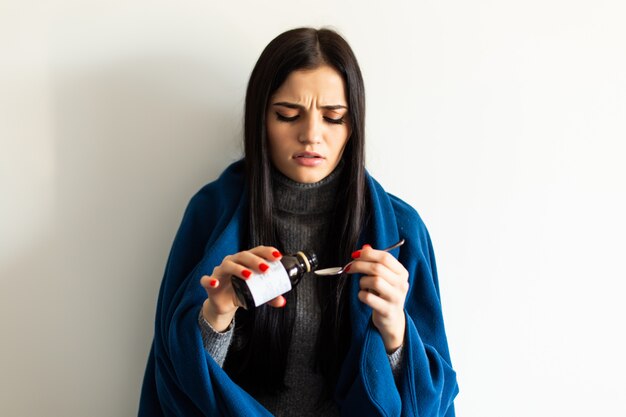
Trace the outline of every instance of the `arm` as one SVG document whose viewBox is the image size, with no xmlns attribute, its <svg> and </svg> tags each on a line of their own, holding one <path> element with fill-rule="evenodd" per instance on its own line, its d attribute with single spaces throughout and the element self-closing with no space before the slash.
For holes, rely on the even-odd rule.
<svg viewBox="0 0 626 417">
<path fill-rule="evenodd" d="M 359 280 L 359 299 L 365 304 L 372 308 L 372 321 L 382 336 L 388 356 L 394 378 L 397 384 L 402 367 L 402 359 L 404 336 L 406 324 L 404 314 L 404 308 L 405 300 L 408 289 L 408 273 L 401 263 L 391 255 L 380 250 L 375 250 L 369 245 L 364 245 L 362 249 L 353 253 L 354 260 L 349 267 L 349 273 L 360 273 L 364 275 Z"/>
<path fill-rule="evenodd" d="M 213 328 L 207 320 L 203 316 L 201 309 L 198 315 L 198 323 L 200 327 L 203 343 L 205 349 L 217 363 L 222 368 L 230 345 L 231 344 L 234 331 L 234 319 L 227 328 L 223 332 L 219 332 Z"/>
<path fill-rule="evenodd" d="M 425 226 L 415 210 L 401 201 L 383 196 L 374 201 L 378 208 L 368 240 L 375 247 L 384 247 L 402 237 L 407 239 L 407 243 L 394 254 L 408 273 L 408 290 L 404 299 L 403 317 L 404 329 L 402 340 L 402 364 L 395 384 L 389 361 L 389 344 L 375 320 L 376 309 L 364 303 L 360 296 L 363 284 L 370 288 L 376 288 L 373 283 L 352 281 L 350 307 L 353 333 L 351 349 L 345 359 L 341 378 L 338 385 L 337 396 L 341 411 L 345 415 L 454 417 L 453 401 L 458 392 L 456 374 L 451 365 L 444 325 L 435 264 L 431 241 Z M 396 323 L 400 320 L 394 319 L 389 323 Z"/>
<path fill-rule="evenodd" d="M 373 249 L 371 245 L 365 244 L 362 249 L 354 252 L 351 256 L 355 259 L 349 266 L 348 270 L 350 274 L 360 273 L 358 299 L 372 309 L 372 322 L 382 336 L 387 354 L 395 352 L 403 344 L 406 324 L 404 310 L 405 301 L 409 286 L 409 273 L 399 261 L 390 253 L 380 250 Z"/>
<path fill-rule="evenodd" d="M 204 348 L 198 317 L 200 307 L 207 298 L 207 292 L 200 284 L 201 278 L 210 273 L 227 256 L 242 250 L 240 221 L 243 217 L 242 179 L 243 164 L 234 164 L 217 181 L 202 188 L 190 201 L 171 249 L 159 293 L 155 322 L 154 339 L 148 359 L 138 413 L 140 417 L 163 417 L 213 415 L 247 415 L 270 416 L 269 412 L 245 391 L 235 384 Z"/>
</svg>

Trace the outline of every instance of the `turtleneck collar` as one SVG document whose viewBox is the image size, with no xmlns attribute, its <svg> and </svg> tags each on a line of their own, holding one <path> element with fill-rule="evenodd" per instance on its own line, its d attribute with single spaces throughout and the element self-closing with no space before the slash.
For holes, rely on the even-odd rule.
<svg viewBox="0 0 626 417">
<path fill-rule="evenodd" d="M 334 207 L 344 162 L 342 160 L 330 175 L 315 183 L 301 183 L 294 181 L 283 174 L 272 166 L 273 193 L 274 205 L 276 210 L 294 214 L 319 214 L 328 213 L 332 211 Z"/>
</svg>

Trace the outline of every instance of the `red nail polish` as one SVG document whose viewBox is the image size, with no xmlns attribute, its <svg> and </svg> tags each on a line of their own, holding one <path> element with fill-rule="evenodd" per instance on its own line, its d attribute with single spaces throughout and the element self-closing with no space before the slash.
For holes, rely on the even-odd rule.
<svg viewBox="0 0 626 417">
<path fill-rule="evenodd" d="M 266 264 L 264 263 L 260 263 L 262 264 L 259 264 L 259 268 L 262 272 L 266 272 L 269 268 L 270 267 Z"/>
<path fill-rule="evenodd" d="M 251 271 L 243 269 L 242 274 L 246 280 L 247 279 L 251 276 Z"/>
<path fill-rule="evenodd" d="M 352 258 L 359 258 L 361 254 L 361 251 L 359 250 L 356 251 L 351 254 Z"/>
<path fill-rule="evenodd" d="M 282 256 L 281 252 L 277 251 L 275 251 L 271 254 L 276 258 L 278 258 Z"/>
<path fill-rule="evenodd" d="M 349 264 L 344 270 L 344 272 L 349 272 L 351 268 L 351 264 Z"/>
<path fill-rule="evenodd" d="M 214 288 L 216 288 L 219 284 L 217 280 L 215 279 L 211 279 L 209 283 L 210 286 Z"/>
</svg>

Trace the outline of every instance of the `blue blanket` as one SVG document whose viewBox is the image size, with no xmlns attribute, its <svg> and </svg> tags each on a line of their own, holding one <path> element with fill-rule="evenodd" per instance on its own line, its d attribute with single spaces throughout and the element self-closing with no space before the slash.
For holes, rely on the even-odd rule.
<svg viewBox="0 0 626 417">
<path fill-rule="evenodd" d="M 239 161 L 229 166 L 217 180 L 204 186 L 190 201 L 170 252 L 159 294 L 153 342 L 147 364 L 139 407 L 139 417 L 178 416 L 271 416 L 269 412 L 230 378 L 204 350 L 197 318 L 207 292 L 198 284 L 201 277 L 212 272 L 225 256 L 246 249 L 242 246 L 245 222 L 243 162 Z M 375 248 L 385 247 L 404 237 L 408 242 L 392 252 L 410 273 L 410 287 L 405 306 L 406 324 L 404 360 L 400 377 L 396 386 L 381 336 L 371 322 L 371 309 L 358 300 L 356 278 L 350 284 L 350 312 L 352 324 L 352 342 L 342 368 L 335 395 L 342 416 L 454 416 L 453 400 L 458 391 L 455 373 L 451 365 L 444 328 L 433 248 L 427 229 L 416 211 L 398 198 L 387 193 L 369 174 L 366 181 L 372 196 L 373 219 L 369 230 L 364 231 L 363 238 Z"/>
</svg>

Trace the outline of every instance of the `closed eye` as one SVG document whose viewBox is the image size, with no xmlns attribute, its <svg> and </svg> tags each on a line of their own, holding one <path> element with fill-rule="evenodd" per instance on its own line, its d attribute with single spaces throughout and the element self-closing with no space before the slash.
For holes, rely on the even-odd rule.
<svg viewBox="0 0 626 417">
<path fill-rule="evenodd" d="M 327 122 L 335 124 L 343 124 L 345 121 L 343 117 L 338 119 L 335 119 L 326 117 L 324 118 Z"/>
<path fill-rule="evenodd" d="M 292 117 L 288 117 L 276 112 L 277 120 L 285 122 L 291 122 L 296 120 L 299 116 L 299 115 L 294 116 Z"/>
<path fill-rule="evenodd" d="M 297 115 L 290 117 L 285 116 L 278 112 L 276 112 L 277 121 L 278 120 L 284 122 L 292 122 L 298 119 L 300 115 Z M 335 119 L 327 117 L 323 117 L 325 118 L 323 119 L 329 123 L 335 124 L 339 124 L 340 125 L 345 123 L 345 121 L 344 117 L 338 118 L 340 119 Z"/>
</svg>

